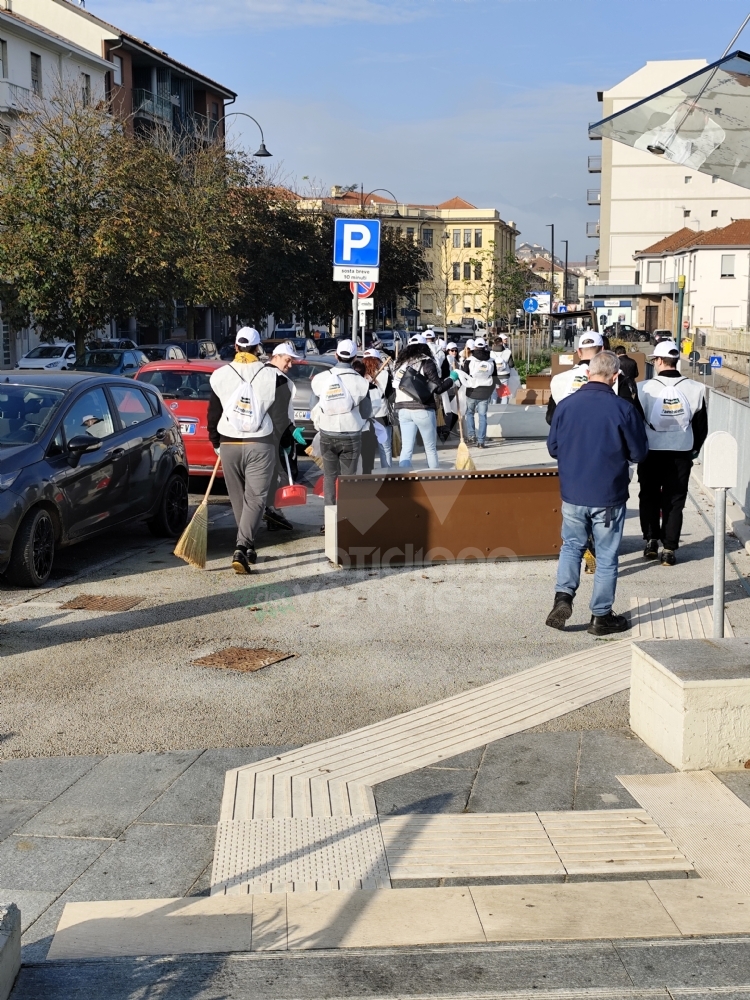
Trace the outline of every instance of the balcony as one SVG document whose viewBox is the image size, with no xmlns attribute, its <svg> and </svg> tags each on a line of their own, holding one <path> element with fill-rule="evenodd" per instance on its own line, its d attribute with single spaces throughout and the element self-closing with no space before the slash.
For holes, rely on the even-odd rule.
<svg viewBox="0 0 750 1000">
<path fill-rule="evenodd" d="M 29 106 L 34 101 L 34 95 L 32 91 L 24 87 L 13 84 L 6 80 L 0 80 L 0 111 L 5 112 L 21 111 Z"/>
<path fill-rule="evenodd" d="M 587 189 L 587 204 L 591 206 L 597 206 L 601 204 L 601 189 Z"/>
<path fill-rule="evenodd" d="M 159 121 L 171 123 L 173 115 L 173 105 L 171 99 L 162 97 L 144 89 L 133 89 L 133 115 L 146 116 Z"/>
<path fill-rule="evenodd" d="M 593 222 L 586 222 L 586 236 L 592 238 L 599 238 L 600 232 L 599 225 L 600 227 L 599 221 Z"/>
<path fill-rule="evenodd" d="M 585 257 L 585 267 L 588 269 L 597 269 L 599 264 L 598 255 L 594 254 L 587 254 Z"/>
<path fill-rule="evenodd" d="M 602 136 L 597 134 L 593 134 L 589 130 L 589 139 L 595 141 L 597 140 L 601 142 Z M 591 129 L 596 123 L 589 123 L 589 129 Z"/>
<path fill-rule="evenodd" d="M 602 158 L 599 154 L 599 156 L 588 156 L 588 173 L 601 173 L 602 167 Z"/>
</svg>

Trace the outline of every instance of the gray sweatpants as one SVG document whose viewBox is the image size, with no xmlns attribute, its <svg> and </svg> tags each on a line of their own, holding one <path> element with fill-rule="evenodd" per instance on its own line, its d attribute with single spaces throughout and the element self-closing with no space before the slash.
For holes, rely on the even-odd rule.
<svg viewBox="0 0 750 1000">
<path fill-rule="evenodd" d="M 277 448 L 272 438 L 242 444 L 222 442 L 220 450 L 225 481 L 238 530 L 236 543 L 238 547 L 254 547 L 254 541 L 264 510 L 269 487 L 276 468 Z"/>
</svg>

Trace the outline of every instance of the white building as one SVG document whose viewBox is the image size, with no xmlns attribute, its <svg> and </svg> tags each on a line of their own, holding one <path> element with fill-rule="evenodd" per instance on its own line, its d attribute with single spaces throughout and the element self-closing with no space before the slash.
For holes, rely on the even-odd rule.
<svg viewBox="0 0 750 1000">
<path fill-rule="evenodd" d="M 601 189 L 590 187 L 588 201 L 592 205 L 600 203 L 600 221 L 589 223 L 588 233 L 600 239 L 597 280 L 586 291 L 600 309 L 606 299 L 614 311 L 629 312 L 635 321 L 636 312 L 650 323 L 655 317 L 653 310 L 647 314 L 637 305 L 640 288 L 636 254 L 683 228 L 697 231 L 726 226 L 738 218 L 750 218 L 750 190 L 670 162 L 663 158 L 610 139 L 601 139 L 601 154 L 589 156 L 589 170 L 592 175 L 601 171 Z M 608 117 L 699 70 L 706 65 L 705 60 L 650 61 L 642 68 L 599 96 L 602 103 L 602 118 Z"/>
</svg>

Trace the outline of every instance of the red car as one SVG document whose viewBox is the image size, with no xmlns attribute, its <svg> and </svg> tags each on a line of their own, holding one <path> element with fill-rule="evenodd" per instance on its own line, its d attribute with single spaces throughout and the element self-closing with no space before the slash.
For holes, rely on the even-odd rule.
<svg viewBox="0 0 750 1000">
<path fill-rule="evenodd" d="M 190 474 L 194 476 L 209 476 L 214 468 L 216 456 L 208 436 L 207 420 L 208 404 L 211 395 L 210 376 L 218 368 L 227 363 L 222 361 L 195 360 L 191 361 L 158 361 L 147 364 L 140 368 L 135 377 L 139 381 L 147 382 L 160 392 L 167 408 L 179 424 L 186 451 Z M 220 468 L 218 475 L 223 475 Z"/>
</svg>

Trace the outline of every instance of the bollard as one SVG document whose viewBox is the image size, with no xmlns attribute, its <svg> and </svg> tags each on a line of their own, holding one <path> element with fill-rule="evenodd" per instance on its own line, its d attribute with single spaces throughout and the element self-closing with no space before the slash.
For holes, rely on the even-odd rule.
<svg viewBox="0 0 750 1000">
<path fill-rule="evenodd" d="M 726 497 L 727 489 L 736 487 L 738 457 L 736 439 L 726 431 L 716 431 L 707 436 L 703 451 L 703 486 L 714 490 L 715 510 L 714 544 L 713 607 L 713 638 L 724 638 L 725 551 L 726 539 Z"/>
</svg>

